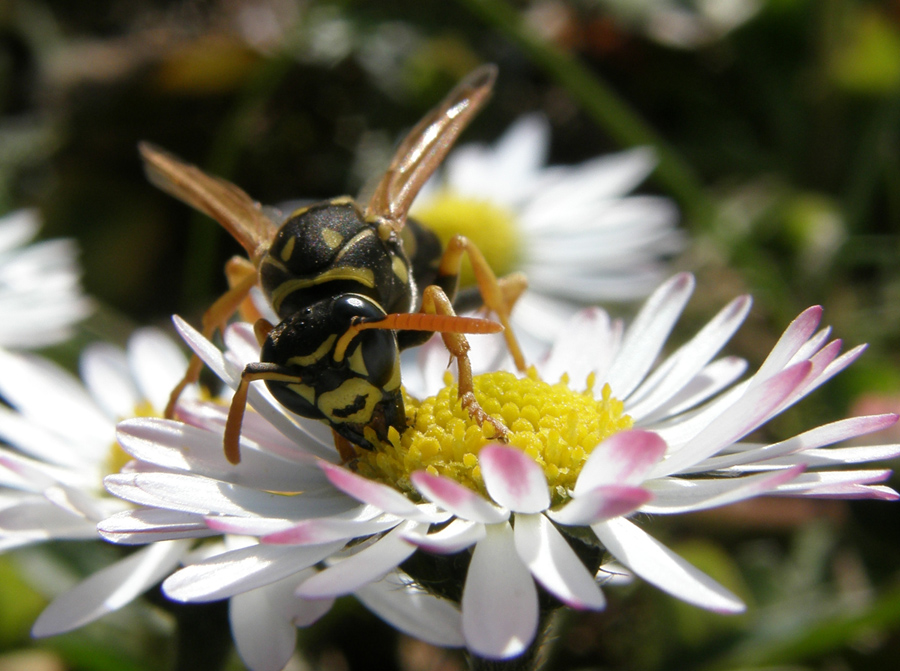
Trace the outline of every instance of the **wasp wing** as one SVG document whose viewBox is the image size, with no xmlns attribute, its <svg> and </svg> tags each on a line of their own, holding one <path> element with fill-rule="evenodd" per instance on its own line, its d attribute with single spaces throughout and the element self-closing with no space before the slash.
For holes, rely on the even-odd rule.
<svg viewBox="0 0 900 671">
<path fill-rule="evenodd" d="M 403 225 L 412 202 L 421 188 L 445 157 L 459 135 L 488 99 L 497 75 L 496 65 L 488 64 L 478 68 L 465 77 L 447 96 L 440 105 L 427 114 L 408 134 L 397 150 L 391 164 L 375 189 L 366 208 L 366 219 L 383 218 L 395 223 L 398 228 Z"/>
<path fill-rule="evenodd" d="M 207 174 L 195 166 L 184 162 L 167 152 L 144 141 L 138 147 L 144 161 L 146 173 L 151 182 L 159 188 L 219 222 L 243 247 L 255 265 L 267 249 L 277 233 L 278 227 L 263 211 L 259 203 L 234 184 Z"/>
</svg>

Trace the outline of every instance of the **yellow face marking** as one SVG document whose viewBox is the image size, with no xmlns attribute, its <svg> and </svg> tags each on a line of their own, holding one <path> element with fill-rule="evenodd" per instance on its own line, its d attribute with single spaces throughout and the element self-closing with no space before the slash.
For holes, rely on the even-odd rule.
<svg viewBox="0 0 900 671">
<path fill-rule="evenodd" d="M 368 372 L 363 357 L 362 346 L 356 348 L 353 354 L 349 357 L 348 362 L 351 370 L 364 377 L 368 376 Z"/>
<path fill-rule="evenodd" d="M 400 361 L 398 357 L 395 361 L 391 377 L 384 386 L 384 391 L 393 391 L 399 388 L 401 384 L 401 376 Z"/>
<path fill-rule="evenodd" d="M 282 249 L 280 253 L 281 260 L 286 263 L 288 262 L 294 250 L 296 242 L 296 237 L 289 237 Z"/>
<path fill-rule="evenodd" d="M 351 378 L 342 383 L 337 389 L 319 395 L 317 404 L 322 413 L 334 423 L 365 423 L 371 419 L 375 405 L 381 400 L 383 394 L 381 390 L 362 378 Z M 360 397 L 364 398 L 364 403 L 362 408 L 347 416 L 337 416 L 333 413 L 355 405 Z"/>
<path fill-rule="evenodd" d="M 310 279 L 295 279 L 283 281 L 271 294 L 272 306 L 277 313 L 280 308 L 281 304 L 286 297 L 295 291 L 331 281 L 345 280 L 357 282 L 369 288 L 374 288 L 374 274 L 372 270 L 367 268 L 337 267 L 321 273 Z"/>
<path fill-rule="evenodd" d="M 315 407 L 315 390 L 310 386 L 303 384 L 287 384 L 288 388 L 305 400 L 311 405 Z"/>
<path fill-rule="evenodd" d="M 325 228 L 321 232 L 322 237 L 326 245 L 331 249 L 336 249 L 341 245 L 344 239 L 342 235 L 332 229 Z"/>
<path fill-rule="evenodd" d="M 330 351 L 337 337 L 334 333 L 326 338 L 323 342 L 312 354 L 306 355 L 301 355 L 290 357 L 287 361 L 287 365 L 305 366 L 312 365 L 318 361 Z"/>
<path fill-rule="evenodd" d="M 392 260 L 392 271 L 403 284 L 408 284 L 409 280 L 409 275 L 408 268 L 401 257 L 395 255 Z"/>
<path fill-rule="evenodd" d="M 351 196 L 345 195 L 330 199 L 329 203 L 333 205 L 340 205 L 351 204 L 356 205 L 355 200 Z"/>
</svg>

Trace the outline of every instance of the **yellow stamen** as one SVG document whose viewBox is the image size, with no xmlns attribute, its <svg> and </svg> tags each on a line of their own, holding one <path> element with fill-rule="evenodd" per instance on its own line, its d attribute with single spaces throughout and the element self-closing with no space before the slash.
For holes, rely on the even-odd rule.
<svg viewBox="0 0 900 671">
<path fill-rule="evenodd" d="M 415 209 L 412 215 L 437 234 L 444 245 L 455 234 L 463 235 L 473 242 L 483 254 L 497 276 L 503 276 L 516 269 L 521 253 L 521 237 L 513 212 L 495 203 L 486 200 L 459 196 L 445 189 L 422 206 Z M 464 259 L 460 281 L 462 286 L 474 285 L 475 281 L 468 259 Z"/>
<path fill-rule="evenodd" d="M 125 452 L 117 442 L 113 441 L 106 458 L 105 463 L 105 474 L 115 474 L 120 472 L 121 470 L 132 458 L 129 454 Z M 160 417 L 161 413 L 155 410 L 151 403 L 147 400 L 143 400 L 138 403 L 134 409 L 133 417 Z"/>
<path fill-rule="evenodd" d="M 543 468 L 555 504 L 567 499 L 587 456 L 603 439 L 632 426 L 632 419 L 623 413 L 623 403 L 612 397 L 609 385 L 604 385 L 599 399 L 594 397 L 592 375 L 584 392 L 569 390 L 567 377 L 552 385 L 540 380 L 533 367 L 523 379 L 504 371 L 475 376 L 475 396 L 486 412 L 502 421 L 510 430 L 509 445 L 523 450 Z M 419 469 L 449 477 L 478 492 L 485 493 L 477 458 L 478 451 L 485 445 L 494 442 L 490 426 L 479 427 L 461 407 L 457 397 L 457 388 L 448 372 L 445 378 L 445 387 L 435 396 L 421 401 L 405 396 L 408 427 L 401 436 L 392 430 L 387 444 L 374 451 L 359 451 L 357 467 L 360 474 L 392 485 L 416 497 L 408 476 Z"/>
</svg>

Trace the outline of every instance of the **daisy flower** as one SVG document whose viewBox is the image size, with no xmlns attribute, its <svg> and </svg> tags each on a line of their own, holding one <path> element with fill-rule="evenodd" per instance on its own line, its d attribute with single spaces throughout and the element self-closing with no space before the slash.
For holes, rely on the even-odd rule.
<svg viewBox="0 0 900 671">
<path fill-rule="evenodd" d="M 623 24 L 642 32 L 659 43 L 673 47 L 687 49 L 697 48 L 716 42 L 754 17 L 763 6 L 759 0 L 600 0 Z"/>
<path fill-rule="evenodd" d="M 116 423 L 124 417 L 159 416 L 172 390 L 185 371 L 188 362 L 178 347 L 165 335 L 154 329 L 141 329 L 132 336 L 125 351 L 104 342 L 87 347 L 81 358 L 81 381 L 42 357 L 0 351 L 0 392 L 13 408 L 0 407 L 0 437 L 11 446 L 0 451 L 0 549 L 5 550 L 50 540 L 101 540 L 96 523 L 118 513 L 139 518 L 142 514 L 121 499 L 110 496 L 102 485 L 105 474 L 139 472 L 148 466 L 133 461 L 116 443 Z M 41 638 L 81 627 L 132 601 L 181 566 L 257 544 L 252 538 L 223 534 L 183 511 L 171 515 L 152 511 L 146 523 L 176 522 L 182 534 L 175 539 L 157 538 L 147 532 L 139 536 L 144 547 L 92 575 L 53 601 L 34 624 L 33 634 Z M 231 629 L 239 652 L 252 669 L 276 671 L 284 666 L 294 652 L 296 626 L 310 625 L 330 609 L 332 601 L 295 598 L 296 586 L 315 571 L 309 570 L 254 590 L 246 590 L 230 602 Z M 443 645 L 462 644 L 458 613 L 445 605 L 431 606 L 433 599 L 395 572 L 359 591 L 358 598 L 377 614 L 400 630 L 409 630 Z M 179 408 L 181 419 L 203 425 L 218 415 L 220 404 L 191 400 L 191 389 Z M 304 479 L 282 479 L 255 484 L 282 488 Z M 326 480 L 317 469 L 308 467 L 306 481 Z M 267 464 L 281 474 L 296 475 L 277 462 Z M 418 610 L 420 621 L 412 621 L 411 614 Z"/>
<path fill-rule="evenodd" d="M 553 608 L 602 609 L 605 603 L 601 584 L 617 564 L 679 599 L 717 612 L 732 613 L 745 608 L 737 597 L 654 539 L 629 517 L 693 512 L 764 495 L 895 500 L 898 493 L 880 484 L 891 472 L 854 465 L 900 455 L 900 445 L 834 447 L 838 443 L 888 427 L 899 418 L 892 414 L 843 419 L 774 443 L 748 441 L 746 437 L 853 362 L 864 347 L 840 355 L 841 343 L 819 327 L 822 308 L 809 308 L 790 324 L 757 372 L 740 382 L 746 362 L 719 354 L 750 311 L 749 297 L 736 298 L 685 344 L 660 360 L 663 348 L 693 290 L 693 277 L 682 273 L 656 290 L 628 328 L 599 309 L 581 313 L 543 361 L 521 377 L 497 365 L 475 377 L 476 394 L 483 408 L 510 428 L 508 444 L 492 444 L 489 430 L 477 426 L 459 406 L 454 382 L 432 362 L 447 359 L 441 349 L 424 347 L 424 376 L 434 395 L 420 400 L 407 396 L 408 429 L 374 451 L 360 451 L 352 465 L 340 466 L 326 431 L 292 417 L 262 388 L 251 388 L 248 422 L 242 436 L 243 462 L 230 469 L 221 455 L 223 408 L 202 427 L 150 419 L 134 419 L 119 425 L 120 444 L 146 468 L 106 478 L 109 491 L 146 508 L 113 516 L 99 526 L 109 538 L 140 543 L 140 536 L 173 539 L 210 529 L 253 537 L 258 543 L 194 563 L 166 578 L 162 589 L 173 598 L 196 602 L 231 597 L 302 574 L 295 594 L 306 599 L 327 599 L 362 590 L 401 566 L 406 577 L 461 614 L 461 634 L 468 649 L 482 659 L 508 659 L 531 650 L 542 620 Z M 191 346 L 224 381 L 235 386 L 244 363 L 256 358 L 258 348 L 247 324 L 229 328 L 224 354 L 181 321 L 179 327 Z M 191 531 L 179 526 L 185 513 L 195 516 Z"/>
<path fill-rule="evenodd" d="M 72 325 L 86 316 L 91 308 L 89 300 L 82 295 L 79 278 L 80 270 L 76 261 L 77 250 L 73 241 L 58 239 L 29 244 L 39 229 L 38 215 L 32 210 L 20 210 L 0 218 L 0 313 L 3 317 L 0 327 L 0 346 L 12 348 L 37 348 L 63 341 L 70 336 Z"/>
<path fill-rule="evenodd" d="M 33 355 L 0 350 L 0 393 L 11 407 L 0 407 L 0 438 L 10 447 L 0 447 L 0 546 L 3 550 L 53 540 L 100 540 L 96 527 L 97 522 L 130 506 L 106 493 L 101 480 L 107 473 L 116 472 L 130 459 L 115 443 L 115 424 L 124 417 L 150 413 L 162 405 L 187 364 L 184 356 L 173 342 L 155 329 L 136 331 L 125 352 L 107 343 L 92 344 L 84 351 L 80 363 L 82 382 L 49 360 Z M 69 596 L 64 595 L 47 609 L 33 628 L 36 636 L 58 633 L 87 623 L 131 601 L 175 568 L 188 547 L 182 541 L 145 548 L 90 578 Z"/>
<path fill-rule="evenodd" d="M 517 304 L 512 321 L 518 330 L 547 342 L 554 338 L 580 305 L 644 298 L 664 278 L 665 259 L 681 249 L 682 235 L 676 228 L 677 212 L 673 202 L 663 197 L 626 195 L 651 173 L 656 164 L 652 150 L 640 148 L 594 159 L 575 166 L 545 166 L 550 136 L 549 124 L 541 114 L 522 116 L 492 147 L 470 144 L 455 149 L 419 194 L 410 214 L 438 233 L 444 243 L 454 234 L 464 234 L 479 247 L 498 276 L 520 271 L 527 276 L 529 287 Z M 464 266 L 461 285 L 473 285 L 472 273 Z"/>
</svg>

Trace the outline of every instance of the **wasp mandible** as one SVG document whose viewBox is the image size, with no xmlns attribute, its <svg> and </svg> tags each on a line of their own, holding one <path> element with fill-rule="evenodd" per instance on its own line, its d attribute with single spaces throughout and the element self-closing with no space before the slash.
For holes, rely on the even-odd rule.
<svg viewBox="0 0 900 671">
<path fill-rule="evenodd" d="M 374 450 L 392 426 L 401 434 L 407 424 L 400 386 L 399 350 L 422 344 L 438 331 L 457 366 L 460 403 L 479 424 L 490 423 L 497 439 L 504 440 L 508 432 L 504 424 L 485 413 L 475 398 L 465 333 L 502 332 L 518 369 L 524 370 L 524 358 L 509 324 L 510 309 L 526 283 L 521 274 L 498 280 L 479 250 L 464 237 L 455 235 L 443 249 L 435 234 L 406 216 L 416 195 L 447 154 L 457 138 L 489 97 L 498 69 L 487 64 L 471 72 L 404 139 L 364 209 L 347 195 L 297 209 L 279 226 L 241 189 L 144 142 L 139 146 L 149 178 L 158 187 L 218 221 L 245 249 L 249 258 L 235 257 L 226 267 L 231 288 L 204 313 L 203 332 L 206 337 L 223 328 L 257 282 L 281 321 L 276 326 L 260 318 L 254 329 L 261 347 L 260 360 L 246 365 L 229 411 L 224 440 L 226 457 L 238 464 L 241 425 L 250 383 L 261 379 L 281 405 L 299 415 L 324 421 L 333 429 L 336 446 L 345 460 L 355 455 L 351 445 Z M 497 314 L 499 322 L 456 316 L 453 306 L 463 255 L 471 260 L 484 308 Z M 183 388 L 197 380 L 203 363 L 195 355 L 183 379 L 173 391 L 165 415 L 170 418 Z"/>
</svg>

